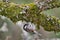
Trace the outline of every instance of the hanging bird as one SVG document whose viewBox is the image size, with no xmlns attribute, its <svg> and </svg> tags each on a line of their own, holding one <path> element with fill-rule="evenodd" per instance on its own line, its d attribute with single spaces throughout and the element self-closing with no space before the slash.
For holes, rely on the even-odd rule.
<svg viewBox="0 0 60 40">
<path fill-rule="evenodd" d="M 31 34 L 36 34 L 40 36 L 42 35 L 36 31 L 35 28 L 34 24 L 28 23 L 24 25 L 23 28 L 25 31 L 30 33 Z"/>
<path fill-rule="evenodd" d="M 28 29 L 29 24 L 25 24 L 23 28 L 25 31 L 35 34 L 34 30 L 29 28 Z"/>
</svg>

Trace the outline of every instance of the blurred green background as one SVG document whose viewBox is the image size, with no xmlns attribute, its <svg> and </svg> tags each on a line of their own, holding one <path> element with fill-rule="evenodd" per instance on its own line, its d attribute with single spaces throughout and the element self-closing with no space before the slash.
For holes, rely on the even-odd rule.
<svg viewBox="0 0 60 40">
<path fill-rule="evenodd" d="M 14 2 L 20 4 L 24 4 L 31 3 L 35 0 L 10 0 L 8 1 Z"/>
<path fill-rule="evenodd" d="M 60 7 L 58 8 L 56 8 L 44 11 L 42 12 L 48 15 L 56 16 L 56 17 L 60 18 Z"/>
</svg>

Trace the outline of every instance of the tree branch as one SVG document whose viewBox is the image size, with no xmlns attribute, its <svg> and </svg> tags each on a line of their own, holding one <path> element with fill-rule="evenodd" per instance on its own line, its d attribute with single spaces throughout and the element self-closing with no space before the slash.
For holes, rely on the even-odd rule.
<svg viewBox="0 0 60 40">
<path fill-rule="evenodd" d="M 42 13 L 41 14 L 41 9 L 38 8 L 36 4 L 33 3 L 29 4 L 24 4 L 20 5 L 13 3 L 9 2 L 11 3 L 1 2 L 0 3 L 0 15 L 2 15 L 7 17 L 11 19 L 14 23 L 20 20 L 22 20 L 23 22 L 23 20 L 27 22 L 31 22 L 35 24 L 37 24 L 37 29 L 40 29 L 39 26 L 42 26 L 45 30 L 50 31 L 60 31 L 60 20 L 57 18 L 53 16 L 49 16 Z M 50 4 L 54 6 L 49 7 L 49 10 L 51 8 L 60 7 L 60 2 L 52 2 L 48 4 Z M 55 5 L 53 5 L 53 4 L 54 4 Z M 42 11 L 43 11 L 43 10 L 42 9 Z"/>
<path fill-rule="evenodd" d="M 60 0 L 35 0 L 35 3 L 40 10 L 41 11 L 51 9 L 60 7 Z"/>
</svg>

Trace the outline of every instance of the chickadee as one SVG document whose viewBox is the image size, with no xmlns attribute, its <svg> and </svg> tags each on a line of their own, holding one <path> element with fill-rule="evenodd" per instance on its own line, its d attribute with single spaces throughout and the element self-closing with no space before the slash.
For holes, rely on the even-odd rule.
<svg viewBox="0 0 60 40">
<path fill-rule="evenodd" d="M 31 33 L 35 34 L 34 30 L 29 28 L 28 29 L 29 24 L 25 24 L 23 27 L 24 30 L 30 33 Z"/>
<path fill-rule="evenodd" d="M 27 32 L 31 33 L 32 34 L 36 34 L 40 36 L 42 35 L 36 31 L 35 32 L 35 28 L 34 30 L 33 27 L 31 25 L 27 24 L 26 23 L 23 27 L 23 29 Z"/>
</svg>

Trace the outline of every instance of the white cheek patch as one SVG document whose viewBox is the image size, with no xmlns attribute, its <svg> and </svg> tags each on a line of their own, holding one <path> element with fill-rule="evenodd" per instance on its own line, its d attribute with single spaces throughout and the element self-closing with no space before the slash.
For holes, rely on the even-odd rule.
<svg viewBox="0 0 60 40">
<path fill-rule="evenodd" d="M 0 31 L 7 32 L 8 32 L 7 23 L 4 22 L 3 26 L 0 28 Z"/>
<path fill-rule="evenodd" d="M 29 23 L 28 28 L 31 29 L 35 30 L 35 26 L 37 26 L 32 23 L 30 22 L 29 21 L 28 25 Z"/>
</svg>

